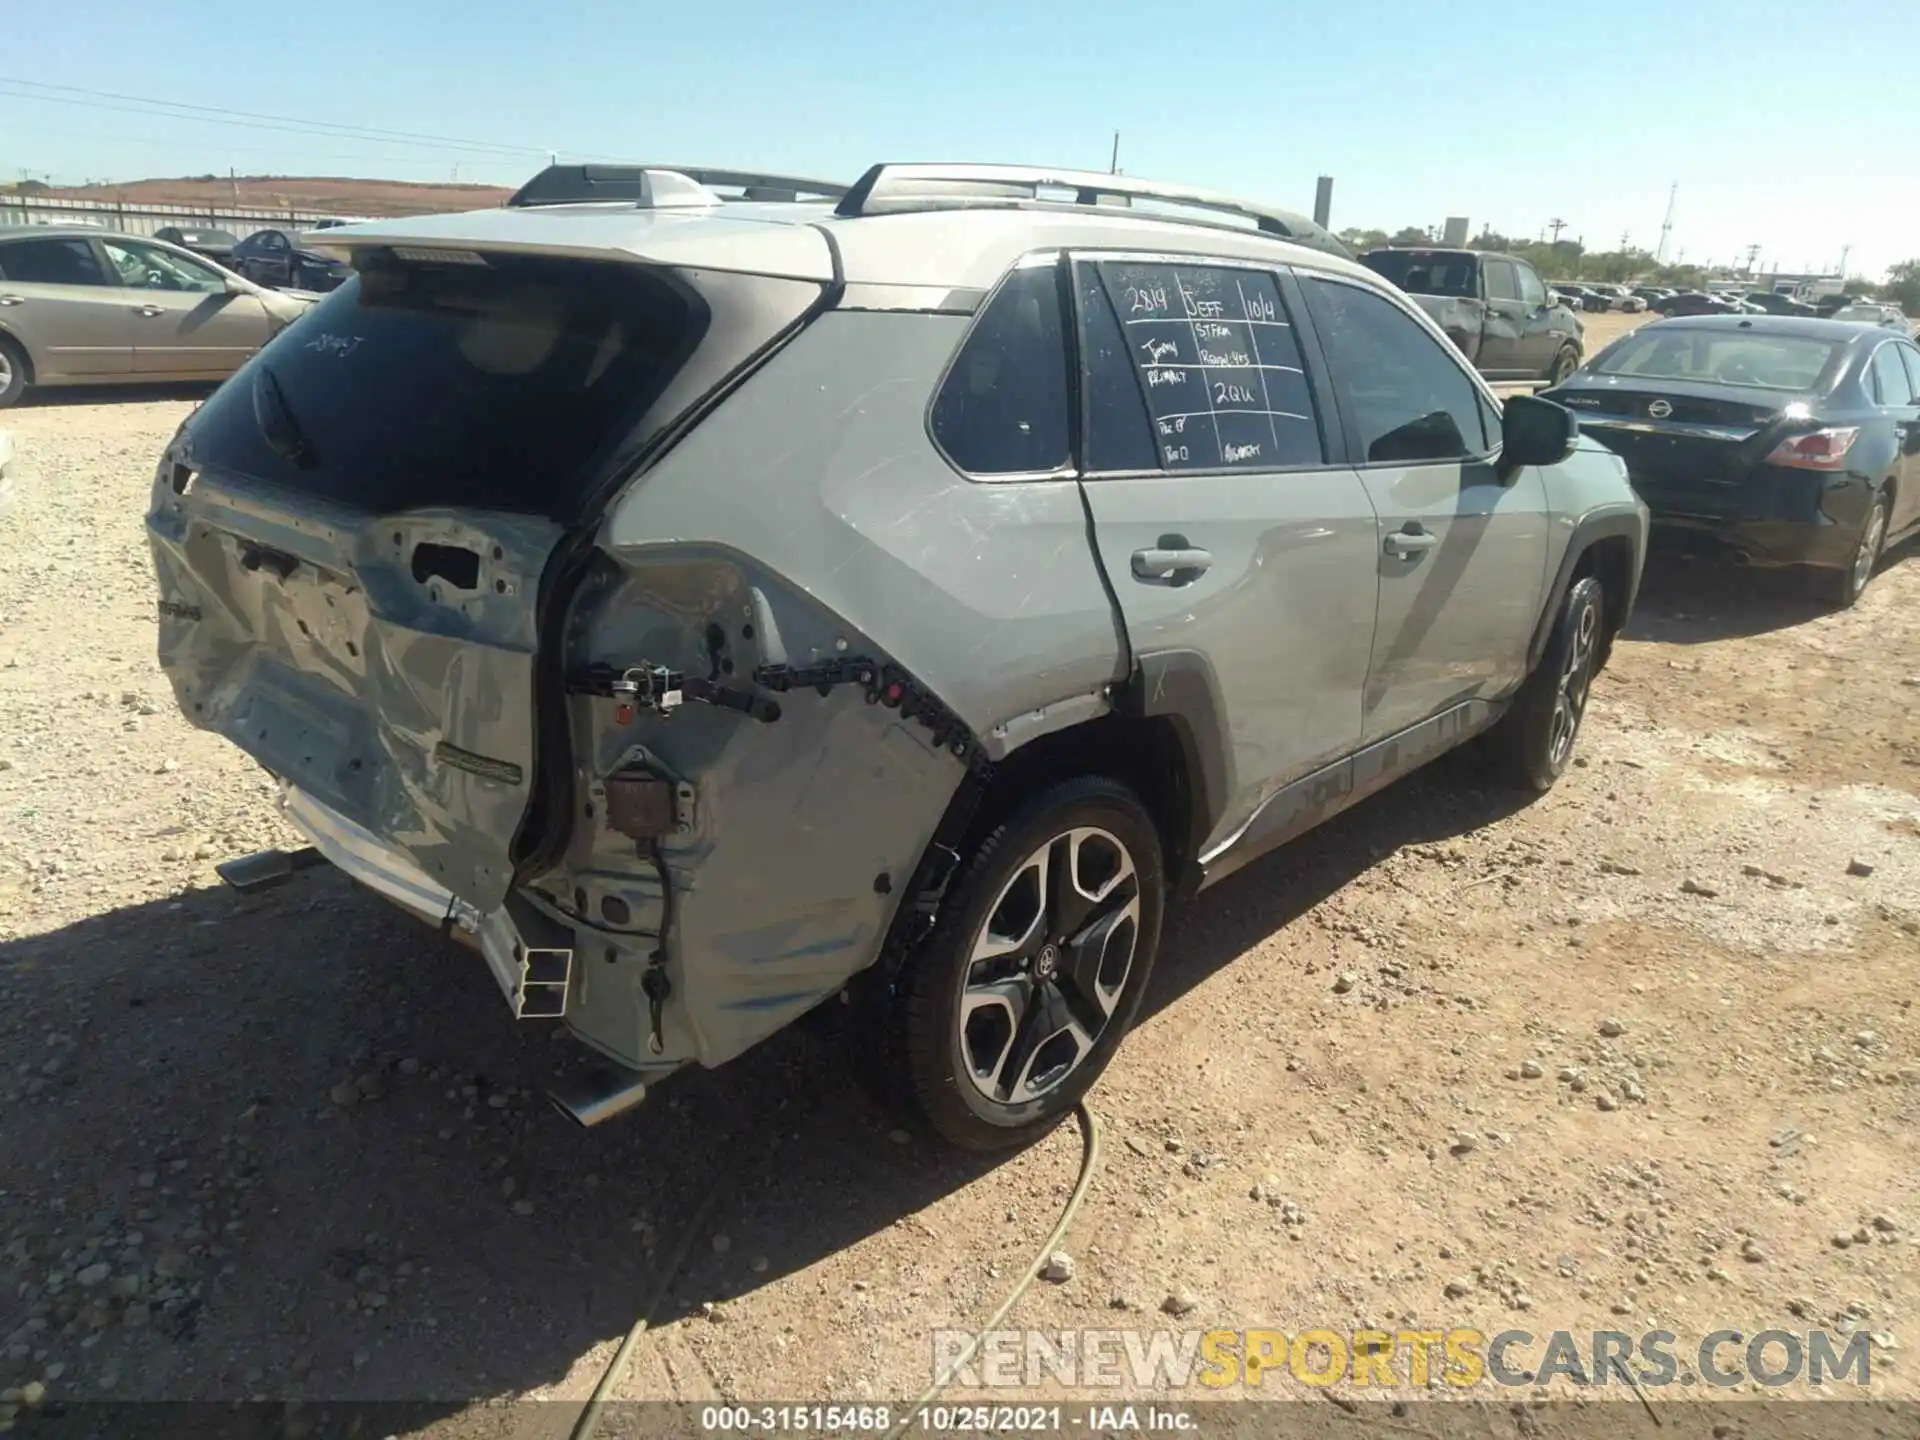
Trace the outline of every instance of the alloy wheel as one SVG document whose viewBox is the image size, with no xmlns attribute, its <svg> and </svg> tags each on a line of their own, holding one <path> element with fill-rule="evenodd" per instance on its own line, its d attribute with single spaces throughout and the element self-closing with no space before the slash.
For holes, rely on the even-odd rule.
<svg viewBox="0 0 1920 1440">
<path fill-rule="evenodd" d="M 0 393 L 7 391 L 12 385 L 14 381 L 14 371 L 12 361 L 5 347 L 0 347 Z"/>
<path fill-rule="evenodd" d="M 1139 939 L 1141 891 L 1136 866 L 1124 843 L 1108 829 L 1078 826 L 1057 835 L 1031 852 L 1013 871 L 974 938 L 963 970 L 956 1017 L 957 1068 L 984 1098 L 1001 1106 L 1031 1102 L 1054 1090 L 1089 1058 L 1112 1019 L 1133 969 Z"/>
<path fill-rule="evenodd" d="M 1590 691 L 1599 619 L 1599 606 L 1589 600 L 1579 613 L 1557 683 L 1549 739 L 1549 761 L 1557 768 L 1565 762 L 1571 752 Z"/>
<path fill-rule="evenodd" d="M 1886 526 L 1886 505 L 1876 502 L 1864 528 L 1852 567 L 1852 586 L 1855 594 L 1863 591 L 1871 577 L 1874 566 L 1878 559 L 1884 539 Z"/>
</svg>

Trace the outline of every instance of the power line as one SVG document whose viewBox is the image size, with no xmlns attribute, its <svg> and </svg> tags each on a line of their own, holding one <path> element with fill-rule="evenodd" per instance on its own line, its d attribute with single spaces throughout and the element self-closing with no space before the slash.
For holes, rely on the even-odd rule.
<svg viewBox="0 0 1920 1440">
<path fill-rule="evenodd" d="M 541 154 L 541 147 L 506 144 L 261 113 L 31 81 L 0 74 L 0 85 L 24 88 L 0 91 L 1 96 L 214 124 L 245 120 L 251 127 L 407 146 L 508 155 Z M 35 91 L 62 92 L 48 95 Z"/>
</svg>

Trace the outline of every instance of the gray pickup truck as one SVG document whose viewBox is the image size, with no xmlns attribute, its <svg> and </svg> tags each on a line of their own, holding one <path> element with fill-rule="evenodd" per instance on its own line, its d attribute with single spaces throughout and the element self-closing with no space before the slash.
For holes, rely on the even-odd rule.
<svg viewBox="0 0 1920 1440">
<path fill-rule="evenodd" d="M 1428 313 L 1482 375 L 1491 381 L 1557 384 L 1577 370 L 1583 354 L 1583 332 L 1580 320 L 1551 294 L 1531 265 L 1517 257 L 1469 250 L 1392 247 L 1363 254 L 1361 262 L 1408 294 Z"/>
</svg>

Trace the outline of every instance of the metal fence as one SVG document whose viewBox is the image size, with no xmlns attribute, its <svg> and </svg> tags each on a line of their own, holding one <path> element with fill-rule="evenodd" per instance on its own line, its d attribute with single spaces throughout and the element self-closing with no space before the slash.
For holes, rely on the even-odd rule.
<svg viewBox="0 0 1920 1440">
<path fill-rule="evenodd" d="M 301 229 L 329 216 L 326 212 L 293 208 L 275 209 L 244 207 L 195 208 L 189 206 L 117 203 L 0 191 L 0 226 L 92 222 L 106 228 L 134 235 L 150 235 L 167 226 L 217 228 L 243 237 L 259 229 L 283 226 Z"/>
</svg>

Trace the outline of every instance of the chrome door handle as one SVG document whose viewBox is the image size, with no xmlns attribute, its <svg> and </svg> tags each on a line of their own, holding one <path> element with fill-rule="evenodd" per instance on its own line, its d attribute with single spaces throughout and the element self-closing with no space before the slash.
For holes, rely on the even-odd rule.
<svg viewBox="0 0 1920 1440">
<path fill-rule="evenodd" d="M 160 316 L 166 313 L 163 308 L 148 304 L 134 307 L 134 313 L 145 318 L 151 318 Z"/>
<path fill-rule="evenodd" d="M 1168 580 L 1183 576 L 1189 579 L 1196 577 L 1210 568 L 1213 562 L 1211 553 L 1201 548 L 1168 548 L 1150 547 L 1132 552 L 1131 569 L 1136 578 L 1147 580 Z"/>
<path fill-rule="evenodd" d="M 1384 547 L 1386 553 L 1404 559 L 1411 559 L 1422 553 L 1435 547 L 1439 542 L 1439 537 L 1431 532 L 1402 530 L 1385 536 Z"/>
<path fill-rule="evenodd" d="M 16 306 L 25 303 L 25 298 L 17 295 L 5 294 L 7 295 L 0 295 L 0 306 Z"/>
</svg>

